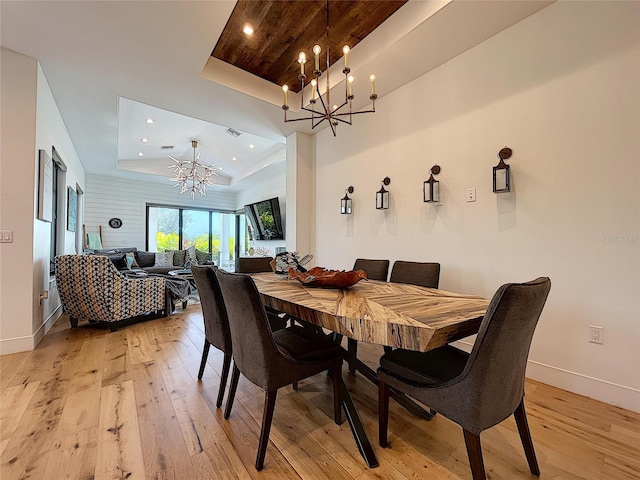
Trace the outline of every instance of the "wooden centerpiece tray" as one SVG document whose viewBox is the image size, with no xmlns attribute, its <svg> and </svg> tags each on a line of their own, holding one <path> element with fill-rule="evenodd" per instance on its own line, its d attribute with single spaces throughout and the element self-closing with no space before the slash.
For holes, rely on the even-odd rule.
<svg viewBox="0 0 640 480">
<path fill-rule="evenodd" d="M 357 283 L 363 279 L 367 279 L 366 271 L 362 270 L 352 271 L 328 270 L 322 267 L 315 267 L 305 272 L 301 272 L 292 268 L 289 269 L 289 279 L 296 279 L 304 285 L 310 287 L 333 288 L 347 288 Z"/>
</svg>

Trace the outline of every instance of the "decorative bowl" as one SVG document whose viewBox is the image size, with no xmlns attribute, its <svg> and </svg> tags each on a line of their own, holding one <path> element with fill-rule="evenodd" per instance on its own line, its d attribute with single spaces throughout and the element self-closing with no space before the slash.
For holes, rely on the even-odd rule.
<svg viewBox="0 0 640 480">
<path fill-rule="evenodd" d="M 291 268 L 289 270 L 289 279 L 295 279 L 299 281 L 305 286 L 327 288 L 347 288 L 357 283 L 363 279 L 368 279 L 365 270 L 350 271 L 328 270 L 321 267 L 315 267 L 305 272 L 301 272 Z"/>
</svg>

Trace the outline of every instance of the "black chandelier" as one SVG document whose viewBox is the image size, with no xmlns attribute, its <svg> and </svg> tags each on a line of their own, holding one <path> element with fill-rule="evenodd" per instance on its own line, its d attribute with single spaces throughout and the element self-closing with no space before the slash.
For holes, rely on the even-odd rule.
<svg viewBox="0 0 640 480">
<path fill-rule="evenodd" d="M 320 78 L 323 73 L 320 69 L 320 60 L 321 46 L 317 44 L 313 47 L 314 59 L 313 77 L 310 82 L 312 88 L 311 91 L 310 108 L 304 107 L 304 90 L 307 77 L 305 73 L 305 65 L 307 61 L 305 52 L 299 52 L 298 62 L 300 66 L 300 73 L 298 77 L 301 85 L 300 108 L 311 114 L 304 117 L 295 119 L 287 118 L 288 104 L 288 85 L 282 85 L 284 101 L 283 106 L 285 123 L 296 121 L 311 120 L 313 129 L 324 121 L 328 121 L 334 136 L 336 136 L 336 128 L 339 122 L 352 125 L 352 116 L 357 114 L 370 113 L 375 113 L 375 101 L 377 97 L 375 86 L 376 77 L 374 73 L 369 76 L 371 87 L 370 99 L 373 103 L 370 110 L 354 112 L 352 108 L 354 78 L 350 73 L 348 62 L 349 46 L 345 45 L 342 50 L 344 55 L 345 96 L 342 104 L 331 104 L 329 73 L 330 61 L 329 42 L 329 0 L 327 0 L 326 15 L 326 41 L 327 45 L 326 60 L 326 89 L 324 99 L 320 91 Z M 321 110 L 316 111 L 315 107 L 318 100 L 320 101 Z"/>
</svg>

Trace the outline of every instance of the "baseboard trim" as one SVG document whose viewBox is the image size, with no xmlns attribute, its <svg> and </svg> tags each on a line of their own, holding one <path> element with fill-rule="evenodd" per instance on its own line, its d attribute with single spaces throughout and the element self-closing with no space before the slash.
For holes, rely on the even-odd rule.
<svg viewBox="0 0 640 480">
<path fill-rule="evenodd" d="M 609 404 L 635 412 L 640 413 L 640 389 L 627 386 L 564 369 L 559 367 L 528 359 L 526 374 L 528 378 Z M 458 341 L 457 345 L 469 352 L 473 344 L 465 341 Z"/>
<path fill-rule="evenodd" d="M 57 320 L 62 314 L 62 307 L 63 306 L 59 305 L 38 329 L 33 336 L 33 349 L 40 343 L 46 334 L 53 326 Z"/>
<path fill-rule="evenodd" d="M 62 314 L 62 309 L 60 305 L 43 323 L 33 335 L 4 339 L 0 340 L 0 355 L 16 353 L 33 350 L 44 337 Z"/>
<path fill-rule="evenodd" d="M 33 336 L 25 336 L 23 337 L 17 337 L 6 339 L 0 340 L 0 355 L 3 355 L 16 353 L 33 350 Z"/>
</svg>

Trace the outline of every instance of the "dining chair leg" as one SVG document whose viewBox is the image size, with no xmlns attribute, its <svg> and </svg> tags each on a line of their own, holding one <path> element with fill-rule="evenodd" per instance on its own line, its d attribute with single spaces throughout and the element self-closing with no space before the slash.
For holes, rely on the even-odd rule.
<svg viewBox="0 0 640 480">
<path fill-rule="evenodd" d="M 256 459 L 255 468 L 259 471 L 263 469 L 264 464 L 264 460 L 269 439 L 270 430 L 276 401 L 277 390 L 269 392 L 265 392 L 265 402 L 263 414 L 262 426 L 259 443 L 258 451 Z"/>
<path fill-rule="evenodd" d="M 486 480 L 486 476 L 483 461 L 480 439 L 480 436 L 463 429 L 465 442 L 469 459 L 473 480 Z"/>
<path fill-rule="evenodd" d="M 349 372 L 352 376 L 356 374 L 356 361 L 357 355 L 358 341 L 352 338 L 348 338 L 348 354 L 347 359 L 349 368 Z"/>
<path fill-rule="evenodd" d="M 388 439 L 387 435 L 388 429 L 389 405 L 389 399 L 390 393 L 389 386 L 385 383 L 380 381 L 378 384 L 379 400 L 378 411 L 379 433 L 379 443 L 381 447 L 388 447 Z"/>
<path fill-rule="evenodd" d="M 238 383 L 240 374 L 238 367 L 234 364 L 232 374 L 231 381 L 226 407 L 224 413 L 224 418 L 227 419 L 231 416 L 230 415 L 234 399 Z"/>
<path fill-rule="evenodd" d="M 203 375 L 204 370 L 208 356 L 210 346 L 210 342 L 209 341 L 205 339 L 204 344 L 202 357 L 199 371 L 198 376 L 198 380 L 201 380 Z"/>
<path fill-rule="evenodd" d="M 537 460 L 530 432 L 524 405 L 524 398 L 516 410 L 515 410 L 514 415 L 520 436 L 531 473 L 537 476 L 541 475 Z"/>
<path fill-rule="evenodd" d="M 225 352 L 224 355 L 223 365 L 222 372 L 220 379 L 220 383 L 218 395 L 216 403 L 216 407 L 218 408 L 222 405 L 223 399 L 224 394 L 229 372 L 232 356 L 230 352 Z"/>
<path fill-rule="evenodd" d="M 341 404 L 342 406 L 340 391 L 340 385 L 342 370 L 342 362 L 341 362 L 335 366 L 331 369 L 331 374 L 333 385 L 334 418 L 334 420 L 337 425 L 341 425 L 343 422 Z"/>
</svg>

